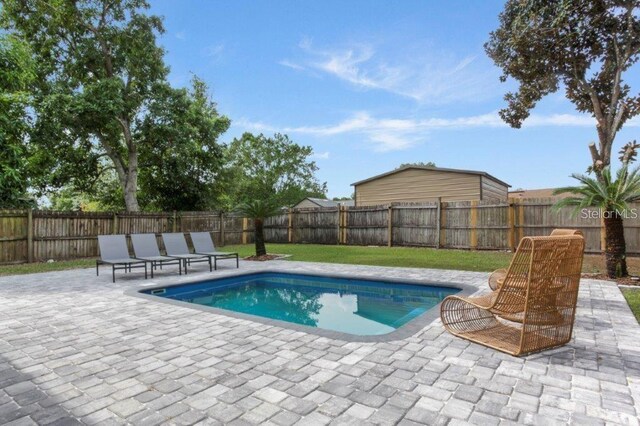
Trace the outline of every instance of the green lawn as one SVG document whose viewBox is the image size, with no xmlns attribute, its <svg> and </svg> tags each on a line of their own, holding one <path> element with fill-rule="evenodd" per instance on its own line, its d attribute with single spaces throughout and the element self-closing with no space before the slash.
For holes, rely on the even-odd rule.
<svg viewBox="0 0 640 426">
<path fill-rule="evenodd" d="M 640 322 L 640 289 L 623 289 L 622 292 L 627 301 L 637 320 Z"/>
<path fill-rule="evenodd" d="M 0 276 L 26 274 L 47 272 L 65 270 L 91 267 L 95 267 L 95 259 L 75 259 L 77 260 L 61 261 L 49 263 L 43 262 L 27 264 L 4 265 L 0 265 Z"/>
<path fill-rule="evenodd" d="M 512 256 L 512 253 L 480 251 L 475 251 L 398 247 L 375 247 L 293 244 L 267 244 L 268 253 L 292 255 L 288 260 L 316 262 L 405 267 L 414 267 L 476 271 L 492 271 L 499 268 L 507 267 Z M 224 251 L 238 251 L 243 257 L 255 254 L 253 245 L 234 245 L 224 247 Z"/>
</svg>

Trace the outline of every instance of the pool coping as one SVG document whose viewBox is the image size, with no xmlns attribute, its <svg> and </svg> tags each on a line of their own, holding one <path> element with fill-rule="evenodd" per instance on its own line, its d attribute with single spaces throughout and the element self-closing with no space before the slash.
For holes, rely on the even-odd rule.
<svg viewBox="0 0 640 426">
<path fill-rule="evenodd" d="M 456 282 L 437 282 L 424 280 L 391 278 L 387 279 L 373 278 L 367 275 L 295 271 L 295 272 L 278 269 L 270 269 L 259 272 L 251 271 L 240 271 L 221 277 L 206 278 L 200 277 L 198 279 L 182 281 L 160 285 L 147 286 L 143 288 L 131 288 L 124 291 L 125 295 L 141 298 L 149 301 L 163 303 L 229 317 L 251 321 L 266 325 L 273 326 L 342 341 L 351 342 L 386 342 L 405 339 L 414 335 L 438 319 L 442 301 L 426 312 L 415 318 L 394 331 L 384 334 L 363 336 L 298 324 L 270 318 L 181 301 L 144 293 L 148 291 L 170 287 L 187 285 L 214 280 L 265 273 L 275 273 L 320 276 L 324 278 L 351 279 L 423 286 L 455 288 L 461 290 L 454 296 L 468 296 L 478 291 L 475 286 Z"/>
</svg>

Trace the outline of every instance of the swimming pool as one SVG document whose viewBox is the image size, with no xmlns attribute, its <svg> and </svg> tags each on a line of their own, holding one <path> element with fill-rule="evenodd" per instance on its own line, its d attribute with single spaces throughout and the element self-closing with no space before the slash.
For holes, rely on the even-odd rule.
<svg viewBox="0 0 640 426">
<path fill-rule="evenodd" d="M 446 296 L 458 293 L 460 288 L 443 286 L 369 280 L 276 272 L 262 272 L 165 287 L 142 290 L 145 295 L 158 297 L 166 300 L 186 303 L 300 325 L 306 327 L 359 336 L 377 336 L 391 333 L 423 315 L 440 303 Z"/>
</svg>

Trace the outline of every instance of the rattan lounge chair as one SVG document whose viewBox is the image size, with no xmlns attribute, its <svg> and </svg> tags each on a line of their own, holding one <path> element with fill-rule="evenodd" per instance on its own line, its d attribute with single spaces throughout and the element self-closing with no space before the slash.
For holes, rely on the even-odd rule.
<svg viewBox="0 0 640 426">
<path fill-rule="evenodd" d="M 185 274 L 188 274 L 188 267 L 191 263 L 208 262 L 210 271 L 212 271 L 212 265 L 211 256 L 199 254 L 192 254 L 189 250 L 183 233 L 163 233 L 162 236 L 167 256 L 179 259 L 183 262 L 183 266 Z"/>
<path fill-rule="evenodd" d="M 507 268 L 503 268 L 493 271 L 489 277 L 488 284 L 492 290 L 496 290 L 501 283 L 502 283 L 507 272 Z M 559 228 L 552 231 L 550 236 L 576 235 L 584 236 L 580 230 L 572 229 L 563 229 Z"/>
<path fill-rule="evenodd" d="M 177 264 L 179 267 L 179 273 L 181 276 L 182 270 L 182 260 L 172 257 L 161 255 L 155 234 L 131 234 L 131 239 L 134 251 L 134 254 L 137 259 L 145 260 L 151 263 L 151 276 L 153 279 L 153 271 L 159 266 L 160 270 L 165 265 Z"/>
<path fill-rule="evenodd" d="M 96 275 L 99 276 L 99 264 L 108 264 L 112 266 L 112 280 L 115 284 L 115 270 L 123 270 L 130 273 L 132 268 L 144 268 L 146 280 L 147 276 L 147 262 L 144 260 L 132 258 L 129 253 L 125 236 L 123 235 L 98 235 L 98 241 L 100 252 L 100 259 L 96 259 Z"/>
<path fill-rule="evenodd" d="M 236 259 L 236 267 L 239 268 L 239 257 L 237 252 L 220 252 L 216 250 L 214 243 L 209 232 L 191 232 L 190 234 L 194 247 L 194 253 L 212 256 L 214 261 L 214 270 L 217 270 L 217 259 Z"/>
<path fill-rule="evenodd" d="M 441 317 L 444 327 L 453 334 L 471 341 L 517 356 L 563 345 L 570 341 L 573 327 L 584 248 L 584 238 L 578 235 L 534 237 L 523 238 L 507 272 L 504 282 L 497 290 L 486 295 L 475 297 L 448 296 L 441 305 Z"/>
</svg>

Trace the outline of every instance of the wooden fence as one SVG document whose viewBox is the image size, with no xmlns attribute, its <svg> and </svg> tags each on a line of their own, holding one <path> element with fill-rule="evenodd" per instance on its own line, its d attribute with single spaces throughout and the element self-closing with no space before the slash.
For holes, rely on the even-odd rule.
<svg viewBox="0 0 640 426">
<path fill-rule="evenodd" d="M 212 212 L 149 213 L 116 213 L 64 212 L 25 210 L 0 210 L 0 264 L 69 259 L 85 257 L 94 257 L 98 256 L 97 236 L 108 234 L 159 233 L 167 232 L 210 231 L 217 245 L 253 242 L 251 222 L 242 217 Z"/>
<path fill-rule="evenodd" d="M 519 240 L 524 236 L 547 235 L 556 227 L 580 229 L 585 235 L 587 252 L 599 253 L 604 245 L 601 221 L 594 210 L 575 215 L 570 209 L 553 209 L 554 201 L 549 199 L 514 200 L 502 203 L 488 202 L 436 202 L 417 205 L 402 205 L 289 210 L 264 221 L 266 242 L 364 245 L 415 246 L 446 248 L 500 250 L 514 250 Z M 115 234 L 210 231 L 217 245 L 248 243 L 253 241 L 253 222 L 240 216 L 209 212 L 151 213 L 115 213 L 60 212 L 21 210 L 0 210 L 0 264 L 76 258 L 98 256 L 96 235 Z M 628 254 L 640 254 L 640 203 L 631 206 L 625 221 L 625 236 Z"/>
<path fill-rule="evenodd" d="M 571 208 L 555 209 L 553 199 L 511 199 L 507 202 L 498 203 L 494 201 L 436 202 L 423 204 L 309 209 L 293 209 L 265 221 L 265 237 L 268 242 L 364 245 L 415 246 L 446 248 L 500 250 L 515 250 L 518 242 L 523 236 L 548 235 L 554 228 L 569 228 L 581 230 L 585 236 L 587 253 L 600 253 L 604 245 L 604 236 L 600 218 L 595 209 L 576 213 Z M 631 206 L 624 221 L 628 254 L 640 254 L 640 203 Z"/>
</svg>

